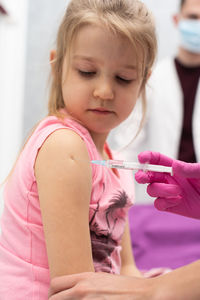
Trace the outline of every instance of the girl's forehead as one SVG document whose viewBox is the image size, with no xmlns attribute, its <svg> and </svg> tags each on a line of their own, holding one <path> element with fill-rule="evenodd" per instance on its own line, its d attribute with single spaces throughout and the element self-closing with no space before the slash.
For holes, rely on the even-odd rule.
<svg viewBox="0 0 200 300">
<path fill-rule="evenodd" d="M 88 24 L 81 26 L 77 31 L 74 37 L 74 39 L 75 43 L 80 42 L 82 43 L 83 41 L 87 43 L 91 41 L 99 42 L 102 43 L 102 41 L 110 42 L 107 44 L 112 45 L 114 42 L 114 44 L 121 45 L 122 43 L 127 44 L 131 44 L 130 40 L 124 35 L 112 30 L 104 25 L 99 24 Z"/>
<path fill-rule="evenodd" d="M 110 61 L 111 62 L 115 60 L 120 61 L 126 64 L 131 65 L 136 65 L 137 55 L 135 48 L 128 38 L 119 34 L 116 34 L 105 28 L 101 26 L 93 25 L 86 25 L 81 27 L 74 38 L 70 53 L 70 56 L 74 58 L 79 58 L 83 57 L 90 58 L 90 60 L 106 61 Z"/>
</svg>

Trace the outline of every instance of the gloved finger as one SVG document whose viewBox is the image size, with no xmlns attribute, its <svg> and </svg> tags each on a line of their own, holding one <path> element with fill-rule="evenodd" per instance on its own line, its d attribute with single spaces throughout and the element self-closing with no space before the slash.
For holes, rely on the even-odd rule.
<svg viewBox="0 0 200 300">
<path fill-rule="evenodd" d="M 173 159 L 170 158 L 158 152 L 146 151 L 139 153 L 138 158 L 139 162 L 142 163 L 159 164 L 159 165 L 170 166 L 172 165 Z"/>
<path fill-rule="evenodd" d="M 156 208 L 161 211 L 164 211 L 170 208 L 172 208 L 180 204 L 182 200 L 182 197 L 180 196 L 176 196 L 178 197 L 166 198 L 158 197 L 154 202 L 154 204 L 155 208 Z"/>
<path fill-rule="evenodd" d="M 175 197 L 181 194 L 181 190 L 179 186 L 174 184 L 160 183 L 152 183 L 148 185 L 147 189 L 147 193 L 152 197 L 171 197 L 169 198 Z"/>
<path fill-rule="evenodd" d="M 169 175 L 165 173 L 155 172 L 149 171 L 145 171 L 139 170 L 139 171 L 135 173 L 135 178 L 137 182 L 141 184 L 157 182 L 167 182 L 167 177 L 168 179 Z"/>
<path fill-rule="evenodd" d="M 177 160 L 175 160 L 172 165 L 173 173 L 173 175 L 177 175 L 181 177 L 195 178 L 199 178 L 200 180 L 200 163 L 187 163 Z"/>
</svg>

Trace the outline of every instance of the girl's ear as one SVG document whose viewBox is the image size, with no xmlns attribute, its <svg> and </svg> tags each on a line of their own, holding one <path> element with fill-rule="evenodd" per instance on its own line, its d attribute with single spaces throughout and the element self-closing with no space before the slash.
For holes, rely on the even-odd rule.
<svg viewBox="0 0 200 300">
<path fill-rule="evenodd" d="M 175 26 L 177 26 L 179 22 L 180 16 L 178 14 L 174 14 L 176 15 L 173 15 L 173 22 Z"/>
<path fill-rule="evenodd" d="M 141 85 L 146 85 L 152 73 L 152 71 L 153 70 L 149 69 L 146 75 L 143 79 L 143 84 Z"/>
<path fill-rule="evenodd" d="M 147 81 L 148 81 L 152 73 L 152 70 L 150 69 L 147 74 L 146 82 Z"/>
<path fill-rule="evenodd" d="M 152 72 L 151 68 L 149 71 L 148 69 L 148 72 L 145 78 L 144 77 L 140 88 L 139 96 L 140 94 L 141 96 L 141 93 L 148 81 L 152 73 Z"/>
<path fill-rule="evenodd" d="M 50 53 L 50 58 L 49 56 L 50 60 L 51 69 L 53 76 L 55 72 L 54 71 L 54 63 L 56 59 L 56 50 L 51 50 Z"/>
</svg>

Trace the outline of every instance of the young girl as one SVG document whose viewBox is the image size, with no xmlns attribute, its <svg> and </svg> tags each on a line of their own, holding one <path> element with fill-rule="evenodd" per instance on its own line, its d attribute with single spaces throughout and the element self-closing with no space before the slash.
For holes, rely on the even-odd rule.
<svg viewBox="0 0 200 300">
<path fill-rule="evenodd" d="M 145 86 L 155 57 L 156 47 L 155 31 L 150 14 L 142 3 L 136 0 L 71 0 L 58 32 L 56 51 L 51 51 L 52 83 L 49 104 L 49 114 L 37 127 L 27 142 L 5 186 L 5 207 L 1 225 L 2 233 L 0 244 L 0 300 L 30 300 L 47 299 L 50 279 L 57 276 L 88 271 L 103 271 L 109 273 L 140 276 L 132 257 L 128 224 L 126 219 L 128 208 L 133 204 L 133 186 L 132 175 L 127 171 L 118 171 L 99 166 L 91 165 L 91 160 L 112 159 L 113 155 L 106 141 L 109 132 L 127 118 L 132 111 L 139 96 L 144 96 Z"/>
</svg>

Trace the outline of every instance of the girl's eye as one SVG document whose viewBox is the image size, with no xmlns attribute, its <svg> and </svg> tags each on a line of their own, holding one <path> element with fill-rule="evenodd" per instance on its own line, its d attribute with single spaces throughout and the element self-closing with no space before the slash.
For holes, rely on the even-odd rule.
<svg viewBox="0 0 200 300">
<path fill-rule="evenodd" d="M 119 76 L 116 76 L 117 81 L 118 81 L 123 84 L 129 84 L 132 82 L 132 78 L 131 80 L 125 79 Z"/>
<path fill-rule="evenodd" d="M 95 75 L 97 73 L 93 71 L 85 71 L 79 70 L 79 74 L 84 77 L 91 77 Z"/>
</svg>

